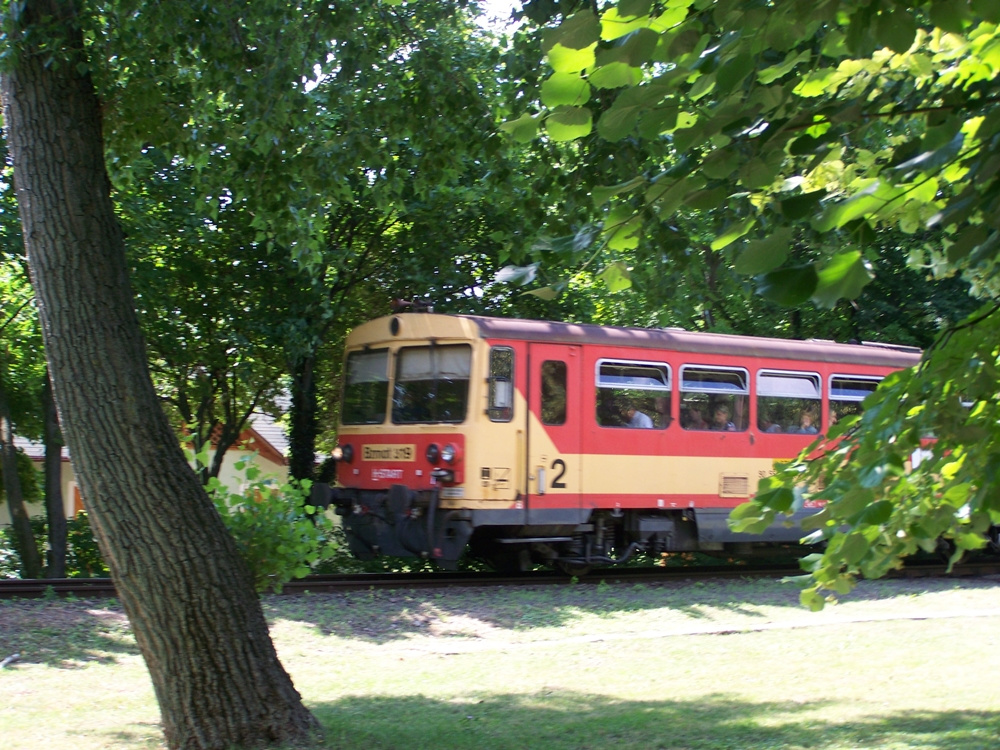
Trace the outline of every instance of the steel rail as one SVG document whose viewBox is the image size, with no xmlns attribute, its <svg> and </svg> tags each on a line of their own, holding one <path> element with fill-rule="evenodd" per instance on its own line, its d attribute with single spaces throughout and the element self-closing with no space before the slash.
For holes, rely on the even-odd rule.
<svg viewBox="0 0 1000 750">
<path fill-rule="evenodd" d="M 376 589 L 410 589 L 582 584 L 589 585 L 636 582 L 653 583 L 688 580 L 784 577 L 801 575 L 802 571 L 796 564 L 772 565 L 741 565 L 609 568 L 598 569 L 586 576 L 574 577 L 551 571 L 536 571 L 514 574 L 479 572 L 373 573 L 311 576 L 285 583 L 281 595 Z M 0 599 L 70 597 L 84 598 L 115 597 L 117 592 L 109 578 L 72 578 L 68 579 L 0 579 Z M 890 571 L 886 577 L 897 578 L 942 577 L 979 577 L 1000 574 L 1000 559 L 958 563 L 949 573 L 945 563 L 912 562 L 899 570 Z"/>
</svg>

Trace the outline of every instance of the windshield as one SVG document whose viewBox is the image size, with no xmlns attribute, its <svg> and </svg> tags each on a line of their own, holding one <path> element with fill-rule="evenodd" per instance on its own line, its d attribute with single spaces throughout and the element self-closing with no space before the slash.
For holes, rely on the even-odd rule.
<svg viewBox="0 0 1000 750">
<path fill-rule="evenodd" d="M 399 350 L 397 357 L 393 401 L 392 422 L 399 424 L 439 422 L 462 422 L 466 416 L 471 365 L 471 347 L 467 345 L 409 347 Z"/>
<path fill-rule="evenodd" d="M 385 419 L 388 390 L 388 367 L 389 353 L 387 349 L 351 352 L 347 357 L 342 422 L 349 425 L 368 424 L 381 424 Z"/>
</svg>

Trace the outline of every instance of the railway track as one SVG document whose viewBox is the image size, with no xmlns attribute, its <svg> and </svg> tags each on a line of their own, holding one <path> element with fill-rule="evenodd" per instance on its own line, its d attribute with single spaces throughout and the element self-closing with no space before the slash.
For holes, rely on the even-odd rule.
<svg viewBox="0 0 1000 750">
<path fill-rule="evenodd" d="M 801 571 L 796 564 L 773 565 L 744 565 L 669 567 L 608 568 L 596 571 L 585 577 L 570 579 L 565 574 L 547 571 L 535 571 L 513 575 L 508 574 L 473 572 L 436 572 L 432 573 L 316 575 L 286 583 L 282 595 L 377 589 L 413 589 L 461 587 L 564 585 L 572 580 L 579 584 L 620 583 L 651 583 L 684 580 L 781 577 L 799 575 Z M 86 598 L 115 597 L 116 593 L 113 583 L 107 578 L 75 579 L 0 579 L 0 599 L 69 597 Z M 898 578 L 943 577 L 979 577 L 1000 574 L 1000 560 L 962 562 L 949 573 L 943 563 L 911 563 L 901 570 L 892 572 L 888 577 Z"/>
</svg>

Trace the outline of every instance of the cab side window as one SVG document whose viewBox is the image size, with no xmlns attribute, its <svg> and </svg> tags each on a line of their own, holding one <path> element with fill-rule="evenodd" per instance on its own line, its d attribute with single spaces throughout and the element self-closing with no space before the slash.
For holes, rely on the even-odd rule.
<svg viewBox="0 0 1000 750">
<path fill-rule="evenodd" d="M 489 366 L 489 399 L 487 412 L 490 420 L 496 422 L 508 422 L 513 419 L 514 391 L 514 352 L 511 347 L 501 346 L 491 348 Z"/>
<path fill-rule="evenodd" d="M 541 370 L 541 410 L 542 422 L 547 425 L 562 425 L 566 423 L 567 409 L 567 366 L 565 362 L 554 360 L 547 360 L 542 363 Z"/>
</svg>

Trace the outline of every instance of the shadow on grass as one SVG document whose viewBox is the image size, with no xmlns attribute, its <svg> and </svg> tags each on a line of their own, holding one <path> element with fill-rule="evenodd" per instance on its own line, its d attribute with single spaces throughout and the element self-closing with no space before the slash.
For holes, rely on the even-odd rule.
<svg viewBox="0 0 1000 750">
<path fill-rule="evenodd" d="M 430 622 L 481 624 L 489 628 L 518 631 L 565 626 L 582 615 L 601 616 L 669 609 L 693 623 L 714 619 L 720 611 L 766 622 L 772 615 L 762 612 L 761 607 L 785 607 L 805 617 L 810 613 L 799 605 L 799 587 L 773 579 L 735 579 L 715 582 L 691 581 L 632 585 L 599 583 L 470 589 L 379 590 L 264 598 L 265 611 L 270 619 L 286 619 L 308 624 L 321 634 L 383 644 L 426 633 Z M 843 601 L 886 600 L 895 597 L 910 597 L 958 588 L 969 590 L 998 588 L 995 580 L 923 578 L 911 581 L 864 581 Z M 655 618 L 650 618 L 649 628 L 658 627 Z M 462 635 L 461 626 L 456 626 L 454 635 Z"/>
<path fill-rule="evenodd" d="M 664 749 L 721 750 L 856 748 L 919 748 L 923 750 L 978 750 L 996 746 L 1000 730 L 1000 716 L 993 713 L 966 711 L 897 714 L 841 723 L 817 718 L 814 712 L 825 707 L 822 701 L 771 703 L 748 703 L 716 695 L 696 703 L 679 700 L 611 701 L 602 696 L 558 692 L 532 695 L 499 695 L 467 703 L 448 702 L 418 696 L 394 698 L 353 697 L 313 706 L 313 712 L 326 728 L 324 747 L 375 750 L 437 750 L 535 748 L 550 750 Z"/>
<path fill-rule="evenodd" d="M 0 602 L 0 660 L 17 653 L 19 657 L 12 666 L 22 663 L 43 664 L 58 668 L 75 668 L 86 663 L 115 663 L 120 656 L 138 654 L 138 649 L 131 635 L 128 621 L 116 600 L 91 600 L 68 601 L 13 600 Z"/>
</svg>

